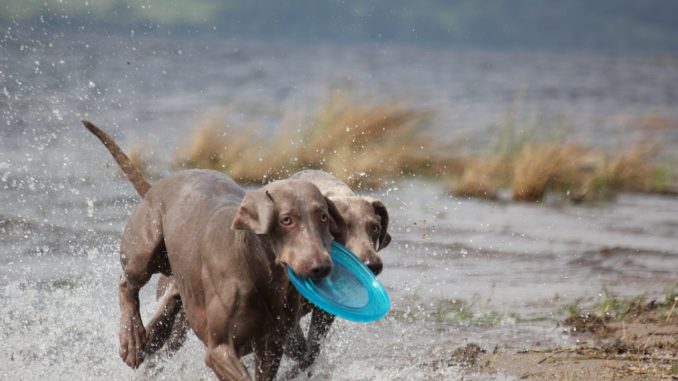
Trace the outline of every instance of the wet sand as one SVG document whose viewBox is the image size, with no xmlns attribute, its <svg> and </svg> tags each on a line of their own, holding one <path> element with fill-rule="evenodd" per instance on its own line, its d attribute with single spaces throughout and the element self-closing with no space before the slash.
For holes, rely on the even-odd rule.
<svg viewBox="0 0 678 381">
<path fill-rule="evenodd" d="M 455 359 L 466 368 L 469 376 L 495 375 L 504 375 L 526 380 L 672 380 L 678 379 L 678 318 L 675 314 L 678 297 L 666 302 L 660 314 L 656 306 L 648 304 L 647 309 L 615 319 L 605 319 L 580 315 L 570 317 L 560 324 L 576 339 L 576 343 L 566 346 L 538 349 L 521 349 L 514 346 L 496 347 L 490 352 L 471 345 L 463 348 Z"/>
</svg>

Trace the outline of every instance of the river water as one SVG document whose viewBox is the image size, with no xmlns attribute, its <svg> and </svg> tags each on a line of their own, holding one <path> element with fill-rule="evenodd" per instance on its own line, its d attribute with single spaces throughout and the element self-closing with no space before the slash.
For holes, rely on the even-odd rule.
<svg viewBox="0 0 678 381">
<path fill-rule="evenodd" d="M 52 34 L 17 35 L 6 31 L 0 43 L 0 319 L 0 379 L 29 380 L 47 377 L 58 380 L 215 379 L 203 364 L 204 348 L 193 336 L 174 358 L 133 372 L 117 356 L 118 305 L 117 292 L 119 234 L 138 199 L 129 184 L 117 175 L 117 169 L 103 146 L 78 123 L 86 117 L 107 130 L 125 147 L 143 143 L 152 156 L 155 171 L 161 175 L 172 172 L 170 162 L 179 144 L 206 114 L 228 107 L 232 123 L 259 127 L 263 133 L 272 132 L 290 110 L 312 113 L 331 92 L 343 92 L 359 101 L 397 101 L 436 112 L 430 128 L 467 149 L 477 149 L 492 141 L 511 111 L 523 119 L 565 124 L 570 136 L 589 143 L 611 148 L 636 140 L 658 139 L 668 148 L 678 142 L 677 128 L 637 128 L 642 118 L 658 115 L 665 120 L 678 120 L 678 58 L 670 56 L 628 56 L 597 54 L 461 51 L 433 47 L 350 45 L 310 45 L 161 37 Z M 454 348 L 474 342 L 489 350 L 497 346 L 535 348 L 572 342 L 554 323 L 562 306 L 580 300 L 584 303 L 599 301 L 604 290 L 620 295 L 658 296 L 678 282 L 678 200 L 674 197 L 624 195 L 609 203 L 590 205 L 501 203 L 450 197 L 442 184 L 405 180 L 389 184 L 372 195 L 383 199 L 391 214 L 393 243 L 381 253 L 386 268 L 380 277 L 392 297 L 393 309 L 387 318 L 372 325 L 337 321 L 310 378 L 314 380 L 460 380 L 462 371 L 449 361 Z M 143 317 L 149 317 L 156 307 L 150 286 L 142 293 Z M 282 372 L 292 364 L 284 360 Z"/>
</svg>

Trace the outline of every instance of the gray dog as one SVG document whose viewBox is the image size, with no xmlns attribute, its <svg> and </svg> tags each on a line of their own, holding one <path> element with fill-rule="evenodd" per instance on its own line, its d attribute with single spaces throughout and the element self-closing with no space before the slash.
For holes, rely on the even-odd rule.
<svg viewBox="0 0 678 381">
<path fill-rule="evenodd" d="M 308 181 L 314 184 L 337 208 L 347 226 L 346 246 L 354 253 L 377 275 L 383 270 L 382 260 L 377 253 L 390 243 L 391 237 L 388 231 L 389 215 L 382 201 L 369 197 L 357 195 L 343 182 L 327 172 L 316 170 L 305 170 L 295 174 L 289 179 Z M 326 337 L 334 320 L 334 316 L 314 307 L 304 299 L 302 303 L 302 316 L 312 312 L 311 323 L 306 338 L 298 324 L 292 330 L 285 346 L 285 354 L 297 361 L 297 365 L 286 374 L 286 378 L 293 378 L 313 364 L 319 353 L 322 340 Z M 184 343 L 188 328 L 183 310 L 179 310 L 167 344 L 168 354 L 173 353 Z M 157 298 L 161 298 L 167 291 L 172 289 L 172 277 L 161 277 L 158 284 Z"/>
<path fill-rule="evenodd" d="M 377 252 L 386 247 L 391 241 L 391 236 L 388 232 L 389 215 L 386 207 L 380 200 L 355 194 L 347 184 L 326 172 L 315 170 L 305 170 L 292 175 L 291 180 L 301 180 L 313 183 L 337 208 L 347 226 L 346 246 L 377 275 L 383 270 L 383 264 Z M 297 365 L 286 374 L 286 378 L 293 378 L 312 365 L 319 353 L 322 340 L 326 337 L 335 317 L 312 305 L 303 298 L 302 305 L 302 316 L 312 312 L 308 334 L 305 338 L 299 324 L 291 331 L 285 347 L 285 354 L 297 361 Z M 188 327 L 183 310 L 179 309 L 167 345 L 168 355 L 179 349 L 185 340 Z M 157 297 L 161 298 L 167 291 L 172 289 L 172 277 L 162 277 L 158 283 Z M 154 349 L 157 344 L 151 344 Z M 166 307 L 171 309 L 173 305 Z"/>
<path fill-rule="evenodd" d="M 369 197 L 357 195 L 346 184 L 329 173 L 317 170 L 305 170 L 295 174 L 289 179 L 308 181 L 314 184 L 337 208 L 347 226 L 346 246 L 353 252 L 377 275 L 383 270 L 382 260 L 377 253 L 390 243 L 391 237 L 388 232 L 389 214 L 382 201 Z M 297 361 L 297 365 L 286 374 L 286 378 L 293 378 L 313 364 L 319 353 L 322 340 L 326 337 L 334 320 L 334 316 L 314 307 L 304 299 L 302 303 L 302 316 L 312 312 L 311 323 L 306 338 L 299 325 L 294 326 L 285 345 L 285 354 Z M 169 355 L 181 347 L 185 339 L 188 326 L 183 310 L 179 309 L 166 345 Z M 158 284 L 157 297 L 162 298 L 168 290 L 172 289 L 172 278 L 162 276 Z M 155 349 L 158 345 L 163 346 L 164 340 L 157 344 L 152 343 L 151 348 Z"/>
<path fill-rule="evenodd" d="M 205 362 L 221 380 L 245 380 L 251 378 L 239 358 L 251 352 L 255 353 L 256 380 L 269 380 L 275 377 L 283 351 L 284 341 L 300 319 L 301 297 L 288 280 L 284 264 L 300 275 L 318 278 L 328 275 L 332 269 L 329 249 L 333 239 L 345 244 L 347 230 L 344 220 L 332 201 L 323 196 L 316 186 L 305 180 L 285 180 L 274 182 L 258 190 L 245 193 L 233 180 L 217 172 L 202 170 L 187 170 L 161 180 L 151 186 L 110 137 L 89 122 L 84 125 L 101 140 L 119 164 L 143 199 L 134 210 L 123 233 L 121 244 L 121 262 L 123 270 L 119 285 L 121 317 L 120 330 L 120 356 L 130 367 L 138 367 L 145 356 L 158 349 L 169 336 L 178 311 L 183 310 L 191 328 L 207 347 Z M 139 291 L 155 273 L 172 276 L 163 305 L 146 328 L 142 323 L 139 308 Z"/>
<path fill-rule="evenodd" d="M 323 195 L 333 202 L 347 225 L 346 247 L 354 253 L 377 275 L 382 271 L 383 267 L 381 259 L 377 253 L 390 243 L 391 237 L 388 232 L 389 216 L 386 208 L 382 201 L 369 197 L 357 195 L 343 182 L 334 176 L 326 172 L 317 170 L 304 170 L 293 175 L 289 179 L 308 181 L 316 185 Z M 335 317 L 305 302 L 303 308 L 304 314 L 312 311 L 311 323 L 306 340 L 298 324 L 291 333 L 285 349 L 285 354 L 297 360 L 299 364 L 286 376 L 293 377 L 313 364 L 319 352 L 321 342 L 326 336 Z"/>
</svg>

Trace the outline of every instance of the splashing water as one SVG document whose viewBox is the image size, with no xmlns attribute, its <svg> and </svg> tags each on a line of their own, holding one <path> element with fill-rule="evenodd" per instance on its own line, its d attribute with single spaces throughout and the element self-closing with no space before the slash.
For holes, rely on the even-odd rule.
<svg viewBox="0 0 678 381">
<path fill-rule="evenodd" d="M 1 41 L 0 79 L 0 126 L 0 332 L 0 379 L 109 380 L 214 380 L 213 374 L 203 363 L 205 348 L 193 335 L 175 356 L 131 370 L 118 357 L 118 243 L 125 221 L 138 200 L 127 181 L 115 178 L 117 169 L 103 147 L 79 126 L 79 116 L 103 120 L 117 140 L 134 136 L 153 141 L 147 145 L 159 159 L 168 161 L 197 115 L 215 104 L 238 94 L 237 104 L 258 110 L 275 109 L 275 113 L 251 113 L 249 120 L 271 127 L 281 107 L 296 108 L 304 101 L 320 99 L 326 86 L 346 82 L 357 71 L 355 83 L 366 83 L 365 92 L 413 94 L 418 106 L 440 108 L 440 128 L 465 124 L 449 134 L 479 143 L 491 136 L 486 127 L 496 121 L 516 97 L 514 79 L 532 84 L 527 99 L 546 114 L 564 112 L 575 116 L 578 135 L 606 140 L 618 127 L 600 115 L 618 115 L 622 110 L 642 111 L 656 105 L 673 117 L 676 109 L 669 90 L 678 77 L 675 62 L 661 67 L 635 58 L 616 57 L 612 74 L 635 86 L 621 89 L 607 75 L 606 57 L 578 56 L 570 67 L 558 56 L 505 55 L 465 52 L 459 61 L 455 52 L 366 51 L 359 48 L 293 47 L 288 61 L 267 62 L 272 46 L 246 45 L 234 55 L 230 44 L 214 45 L 206 60 L 196 44 L 183 47 L 181 57 L 156 52 L 178 51 L 177 42 L 141 38 L 102 45 L 81 36 L 59 49 L 48 49 L 38 41 Z M 298 380 L 456 380 L 464 373 L 450 358 L 455 348 L 473 341 L 489 351 L 497 345 L 536 347 L 569 342 L 553 324 L 558 308 L 581 297 L 592 301 L 604 286 L 620 295 L 657 295 L 675 284 L 675 270 L 678 266 L 678 200 L 628 194 L 605 206 L 503 204 L 452 198 L 437 184 L 403 181 L 379 195 L 391 214 L 393 243 L 381 253 L 386 268 L 380 278 L 391 296 L 393 308 L 388 317 L 370 325 L 337 320 L 309 377 L 301 374 Z M 154 280 L 142 290 L 142 316 L 147 320 L 155 309 Z M 571 80 L 582 70 L 601 83 Z M 660 69 L 663 81 L 642 81 Z M 448 74 L 440 75 L 441 62 L 452 64 Z M 569 97 L 546 96 L 560 87 Z M 560 68 L 545 73 L 531 64 Z M 677 141 L 675 133 L 668 130 L 666 144 Z M 279 375 L 292 367 L 290 360 L 284 360 Z M 492 67 L 487 84 L 477 82 Z M 158 164 L 160 174 L 170 172 L 169 166 Z M 155 46 L 154 53 L 143 53 L 146 46 Z M 600 101 L 599 90 L 611 94 Z M 461 99 L 478 99 L 459 106 Z M 342 64 L 344 58 L 359 65 Z"/>
</svg>

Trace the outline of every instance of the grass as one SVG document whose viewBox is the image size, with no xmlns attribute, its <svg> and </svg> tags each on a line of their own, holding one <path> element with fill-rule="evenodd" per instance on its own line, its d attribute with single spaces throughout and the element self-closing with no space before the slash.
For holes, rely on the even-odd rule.
<svg viewBox="0 0 678 381">
<path fill-rule="evenodd" d="M 513 312 L 501 312 L 484 307 L 475 307 L 478 300 L 475 296 L 473 301 L 469 303 L 463 300 L 455 299 L 447 299 L 439 300 L 430 304 L 422 304 L 419 298 L 416 294 L 412 294 L 407 297 L 407 302 L 399 305 L 395 307 L 389 312 L 389 316 L 397 320 L 409 323 L 420 321 L 432 321 L 442 326 L 451 325 L 467 326 L 488 327 L 508 324 L 508 325 L 531 320 L 533 321 L 542 320 L 541 318 L 531 319 L 525 319 L 518 314 Z"/>
<path fill-rule="evenodd" d="M 676 339 L 676 327 L 678 327 L 678 317 L 674 316 L 675 310 L 678 303 L 678 290 L 674 287 L 666 292 L 663 300 L 646 301 L 642 296 L 623 298 L 617 297 L 604 289 L 599 301 L 586 309 L 587 313 L 579 307 L 579 301 L 563 308 L 570 313 L 562 323 L 570 328 L 572 332 L 589 334 L 577 340 L 577 348 L 568 348 L 570 354 L 559 355 L 557 359 L 554 353 L 544 359 L 552 358 L 558 362 L 568 358 L 577 363 L 587 360 L 621 361 L 619 370 L 630 375 L 641 376 L 645 379 L 664 379 L 676 374 L 676 365 L 678 346 L 678 339 Z"/>
<path fill-rule="evenodd" d="M 229 126 L 227 114 L 214 115 L 203 120 L 177 153 L 174 162 L 177 167 L 194 167 L 220 170 L 243 183 L 265 183 L 271 180 L 284 178 L 301 169 L 320 169 L 328 171 L 358 190 L 373 189 L 405 176 L 417 176 L 445 179 L 456 196 L 496 199 L 506 189 L 514 200 L 536 202 L 552 193 L 577 202 L 614 198 L 620 191 L 666 193 L 675 192 L 672 166 L 657 164 L 659 151 L 657 145 L 639 144 L 612 152 L 570 141 L 561 136 L 538 136 L 537 122 L 532 122 L 518 135 L 513 116 L 506 123 L 508 127 L 500 131 L 497 144 L 487 153 L 468 154 L 457 151 L 454 145 L 438 141 L 427 134 L 427 125 L 432 114 L 393 103 L 371 105 L 357 104 L 340 97 L 331 97 L 311 118 L 295 118 L 295 114 L 283 115 L 282 124 L 273 136 L 265 136 L 254 128 Z"/>
<path fill-rule="evenodd" d="M 522 321 L 519 315 L 515 313 L 505 313 L 492 310 L 474 311 L 473 303 L 469 304 L 463 301 L 457 300 L 442 300 L 435 305 L 432 310 L 426 312 L 427 318 L 439 323 L 472 326 L 479 326 L 483 327 L 496 326 L 504 324 L 512 324 L 519 321 Z"/>
<path fill-rule="evenodd" d="M 576 183 L 579 168 L 576 157 L 582 154 L 581 149 L 573 144 L 559 144 L 547 143 L 543 144 L 531 143 L 525 145 L 511 162 L 511 188 L 514 200 L 535 201 L 542 199 L 547 191 L 564 188 Z"/>
<path fill-rule="evenodd" d="M 655 165 L 659 150 L 656 145 L 639 144 L 625 150 L 609 153 L 599 149 L 559 139 L 526 141 L 514 151 L 509 151 L 499 154 L 493 153 L 473 158 L 465 167 L 460 178 L 453 182 L 451 188 L 452 193 L 459 196 L 494 198 L 502 188 L 509 188 L 513 199 L 519 201 L 541 201 L 547 194 L 556 193 L 578 202 L 612 198 L 622 191 L 635 192 L 667 193 L 673 181 L 671 167 Z"/>
<path fill-rule="evenodd" d="M 224 171 L 237 180 L 250 183 L 262 183 L 271 179 L 284 178 L 301 169 L 322 169 L 332 173 L 352 186 L 360 189 L 375 187 L 391 179 L 409 175 L 435 174 L 439 168 L 454 167 L 455 159 L 432 154 L 438 151 L 431 139 L 425 136 L 423 126 L 429 118 L 429 113 L 406 108 L 396 104 L 385 104 L 369 107 L 352 103 L 343 98 L 335 97 L 329 100 L 311 120 L 308 128 L 294 130 L 291 125 L 282 125 L 277 134 L 269 138 L 243 129 L 229 128 L 222 118 L 207 118 L 198 128 L 185 146 L 180 149 L 175 161 L 178 166 L 209 168 Z"/>
<path fill-rule="evenodd" d="M 583 323 L 604 323 L 608 321 L 635 320 L 643 322 L 657 321 L 669 323 L 678 324 L 678 288 L 671 288 L 665 293 L 663 302 L 654 300 L 648 302 L 644 296 L 639 296 L 623 298 L 614 295 L 606 289 L 603 290 L 601 298 L 599 302 L 584 309 L 580 305 L 581 300 L 577 299 L 574 303 L 563 306 L 561 310 L 566 312 L 565 324 L 571 323 L 573 325 Z"/>
<path fill-rule="evenodd" d="M 508 168 L 501 155 L 490 155 L 473 157 L 466 160 L 462 173 L 452 185 L 452 193 L 457 196 L 476 197 L 490 199 L 494 199 L 498 198 L 498 193 L 503 184 L 506 182 Z"/>
</svg>

